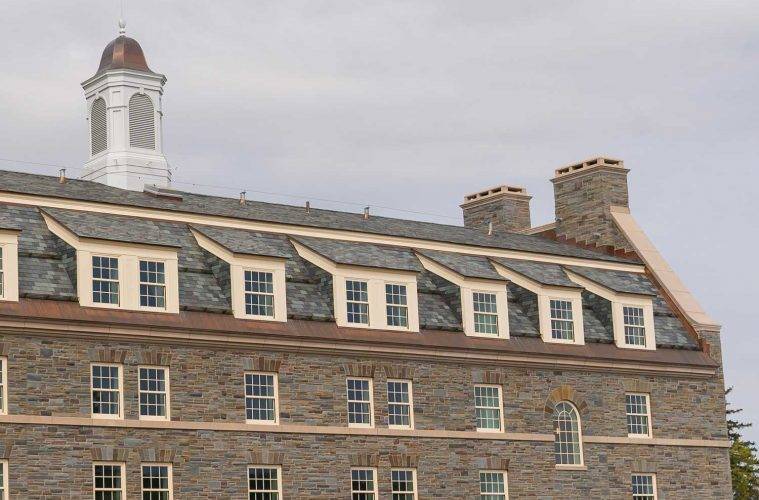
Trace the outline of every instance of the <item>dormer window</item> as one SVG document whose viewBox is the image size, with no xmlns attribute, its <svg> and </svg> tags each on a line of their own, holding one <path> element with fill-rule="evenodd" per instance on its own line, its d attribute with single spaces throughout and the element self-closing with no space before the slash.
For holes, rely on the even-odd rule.
<svg viewBox="0 0 759 500">
<path fill-rule="evenodd" d="M 140 268 L 140 307 L 158 308 L 163 309 L 165 305 L 166 290 L 165 281 L 166 276 L 165 271 L 165 263 L 160 261 L 141 260 L 139 264 Z"/>
<path fill-rule="evenodd" d="M 245 309 L 246 315 L 255 316 L 274 317 L 274 272 L 245 270 L 244 273 L 245 295 Z"/>
<path fill-rule="evenodd" d="M 645 329 L 644 310 L 642 307 L 628 306 L 623 306 L 623 320 L 625 344 L 631 346 L 641 346 L 645 347 L 646 343 Z"/>
<path fill-rule="evenodd" d="M 369 309 L 368 284 L 366 281 L 354 280 L 346 280 L 345 286 L 346 288 L 346 300 L 347 322 L 352 324 L 369 325 Z"/>
<path fill-rule="evenodd" d="M 498 319 L 498 313 L 497 302 L 495 293 L 477 292 L 473 292 L 472 297 L 474 316 L 474 328 L 476 333 L 487 335 L 498 335 L 499 328 Z"/>
<path fill-rule="evenodd" d="M 118 258 L 106 256 L 92 256 L 92 302 L 100 304 L 119 305 L 119 281 Z"/>
<path fill-rule="evenodd" d="M 566 341 L 575 341 L 572 301 L 561 299 L 550 299 L 550 309 L 551 337 L 553 340 Z"/>
<path fill-rule="evenodd" d="M 408 324 L 407 288 L 405 285 L 393 284 L 385 284 L 386 310 L 387 326 L 407 328 Z"/>
</svg>

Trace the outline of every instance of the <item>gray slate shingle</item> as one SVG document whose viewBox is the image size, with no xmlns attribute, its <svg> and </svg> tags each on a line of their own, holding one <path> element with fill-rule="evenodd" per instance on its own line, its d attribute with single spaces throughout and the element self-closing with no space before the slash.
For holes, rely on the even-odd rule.
<svg viewBox="0 0 759 500">
<path fill-rule="evenodd" d="M 415 250 L 420 254 L 455 272 L 464 277 L 505 281 L 505 280 L 494 268 L 487 257 L 482 256 L 461 254 L 457 253 L 431 250 L 423 249 L 425 250 Z"/>
<path fill-rule="evenodd" d="M 213 240 L 235 254 L 290 258 L 295 252 L 286 236 L 277 234 L 243 230 L 239 229 L 208 226 L 193 225 L 192 228 Z"/>
<path fill-rule="evenodd" d="M 585 267 L 575 266 L 566 266 L 569 270 L 616 292 L 644 295 L 657 295 L 657 290 L 650 281 L 644 274 Z"/>
<path fill-rule="evenodd" d="M 543 285 L 567 287 L 568 288 L 582 288 L 573 282 L 568 278 L 561 265 L 549 263 L 522 260 L 499 257 L 490 257 L 493 261 L 511 270 Z"/>
<path fill-rule="evenodd" d="M 397 270 L 420 272 L 424 269 L 412 250 L 408 248 L 357 242 L 298 236 L 291 239 L 300 243 L 333 262 L 339 264 L 352 265 Z"/>
</svg>

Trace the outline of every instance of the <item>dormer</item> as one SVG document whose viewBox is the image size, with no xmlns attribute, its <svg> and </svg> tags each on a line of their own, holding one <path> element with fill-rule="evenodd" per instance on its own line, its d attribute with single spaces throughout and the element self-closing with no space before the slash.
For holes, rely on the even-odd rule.
<svg viewBox="0 0 759 500">
<path fill-rule="evenodd" d="M 568 279 L 562 267 L 557 264 L 530 261 L 499 257 L 492 257 L 491 261 L 499 274 L 514 284 L 536 295 L 538 313 L 539 331 L 544 342 L 580 345 L 585 345 L 581 286 Z"/>
<path fill-rule="evenodd" d="M 178 244 L 162 232 L 151 220 L 131 219 L 127 228 L 126 218 L 85 212 L 49 208 L 40 211 L 48 229 L 75 252 L 74 274 L 80 306 L 167 313 L 179 313 L 178 272 Z"/>
<path fill-rule="evenodd" d="M 611 312 L 615 345 L 620 348 L 650 350 L 656 350 L 656 342 L 653 303 L 656 292 L 653 286 L 644 275 L 640 274 L 621 273 L 613 271 L 572 266 L 566 269 L 566 273 L 569 278 L 589 292 L 603 298 L 611 303 Z"/>
<path fill-rule="evenodd" d="M 18 238 L 21 231 L 12 224 L 8 223 L 0 218 L 0 301 L 18 301 L 19 297 L 18 254 Z"/>
<path fill-rule="evenodd" d="M 417 256 L 425 269 L 459 287 L 461 304 L 461 316 L 464 332 L 467 336 L 509 339 L 509 318 L 506 279 L 497 272 L 486 257 L 482 256 L 458 254 L 449 252 L 428 250 L 416 250 Z"/>
<path fill-rule="evenodd" d="M 337 326 L 348 327 L 419 332 L 417 284 L 417 274 L 423 270 L 411 249 L 374 244 L 343 241 L 298 236 L 291 238 L 291 242 L 301 257 L 332 275 L 334 310 Z"/>
</svg>

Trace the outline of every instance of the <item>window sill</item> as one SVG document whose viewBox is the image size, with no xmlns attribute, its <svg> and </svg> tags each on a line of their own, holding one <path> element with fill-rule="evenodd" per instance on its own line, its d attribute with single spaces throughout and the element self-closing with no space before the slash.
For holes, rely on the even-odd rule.
<svg viewBox="0 0 759 500">
<path fill-rule="evenodd" d="M 634 439 L 647 440 L 651 440 L 652 438 L 652 436 L 650 435 L 634 434 L 628 434 L 628 438 Z"/>
<path fill-rule="evenodd" d="M 275 426 L 279 425 L 279 421 L 263 420 L 246 420 L 246 424 L 255 425 L 264 425 Z"/>
<path fill-rule="evenodd" d="M 555 469 L 557 470 L 564 471 L 586 471 L 588 470 L 587 466 L 583 465 L 555 465 Z"/>
</svg>

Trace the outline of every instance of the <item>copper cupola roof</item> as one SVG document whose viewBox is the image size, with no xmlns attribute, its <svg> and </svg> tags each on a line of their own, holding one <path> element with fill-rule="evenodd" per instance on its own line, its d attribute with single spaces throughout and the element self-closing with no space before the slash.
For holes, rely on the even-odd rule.
<svg viewBox="0 0 759 500">
<path fill-rule="evenodd" d="M 122 34 L 108 44 L 104 50 L 101 59 L 96 75 L 100 74 L 109 70 L 120 69 L 127 69 L 151 73 L 155 73 L 148 66 L 142 49 L 139 43 L 135 40 Z"/>
</svg>

